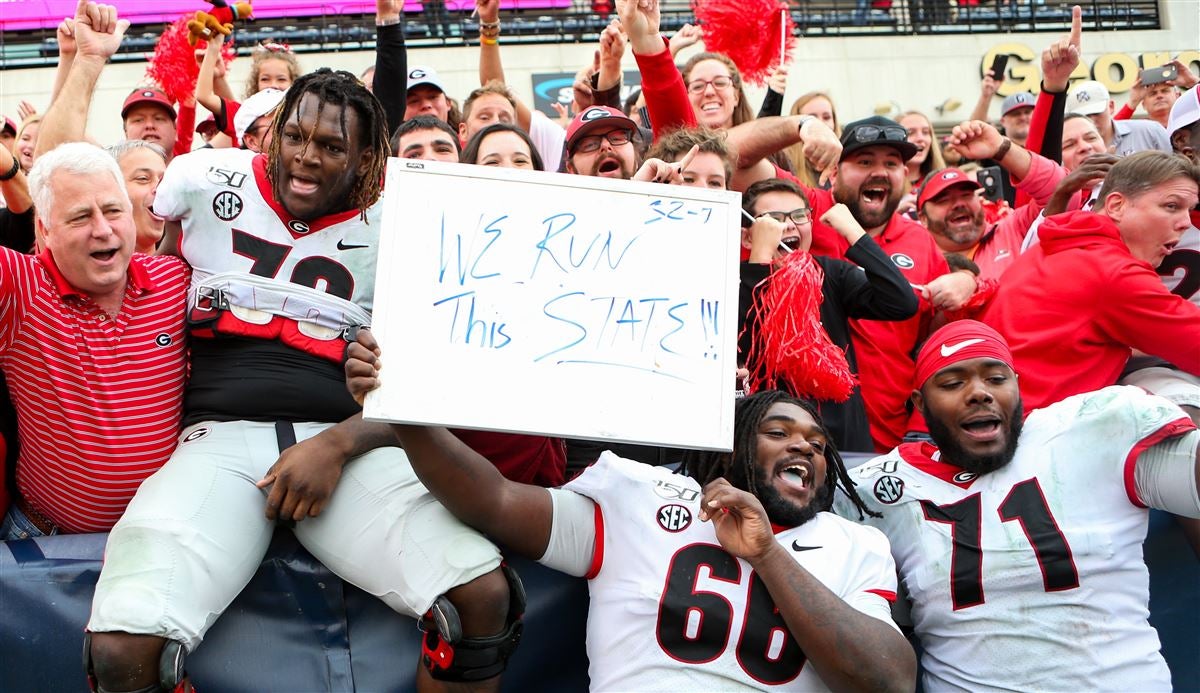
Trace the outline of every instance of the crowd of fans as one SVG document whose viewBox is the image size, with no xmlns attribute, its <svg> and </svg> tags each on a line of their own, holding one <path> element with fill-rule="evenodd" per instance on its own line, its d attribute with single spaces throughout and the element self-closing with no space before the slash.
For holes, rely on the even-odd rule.
<svg viewBox="0 0 1200 693">
<path fill-rule="evenodd" d="M 335 571 L 403 613 L 430 618 L 422 685 L 491 689 L 519 638 L 519 581 L 484 536 L 594 582 L 590 639 L 593 683 L 603 689 L 679 684 L 670 667 L 696 667 L 722 656 L 703 652 L 716 622 L 686 623 L 676 641 L 659 634 L 669 665 L 651 660 L 599 604 L 662 588 L 690 593 L 697 583 L 673 586 L 674 568 L 641 568 L 655 544 L 628 557 L 605 534 L 633 543 L 645 529 L 621 524 L 623 508 L 692 501 L 723 549 L 765 583 L 786 639 L 763 660 L 714 665 L 709 684 L 912 688 L 915 659 L 895 634 L 896 568 L 912 599 L 929 685 L 1089 688 L 1095 682 L 1161 685 L 1156 643 L 1136 606 L 1145 585 L 1089 560 L 1053 499 L 1050 519 L 1065 522 L 1067 537 L 1048 550 L 1046 522 L 1031 530 L 1028 480 L 1013 479 L 997 499 L 1001 524 L 1020 517 L 1045 577 L 1045 594 L 1078 587 L 1081 575 L 1100 575 L 1107 591 L 1134 595 L 1117 620 L 1138 638 L 1146 660 L 1113 678 L 1071 655 L 1040 685 L 1015 675 L 1010 682 L 995 661 L 1029 653 L 950 655 L 953 628 L 967 628 L 969 556 L 946 574 L 953 604 L 929 596 L 921 540 L 896 516 L 913 508 L 920 523 L 962 527 L 969 497 L 934 495 L 916 504 L 896 503 L 921 485 L 904 464 L 965 487 L 1011 463 L 1029 473 L 1084 478 L 1090 473 L 1060 466 L 1090 440 L 1114 455 L 1092 478 L 1112 479 L 1144 522 L 1145 506 L 1198 516 L 1194 423 L 1200 422 L 1200 80 L 1184 63 L 1144 72 L 1120 111 L 1102 83 L 1070 80 L 1081 58 L 1080 8 L 1072 31 L 1043 51 L 1041 91 L 1003 98 L 998 124 L 986 117 L 1004 75 L 987 76 L 972 118 L 939 133 L 926 113 L 848 119 L 825 91 L 797 98 L 784 116 L 785 67 L 775 68 L 757 115 L 736 64 L 722 53 L 694 52 L 680 67 L 675 56 L 703 40 L 692 25 L 666 38 L 654 0 L 619 0 L 594 61 L 578 72 L 570 107 L 550 118 L 521 101 L 505 83 L 499 0 L 479 0 L 479 89 L 448 95 L 435 66 L 409 65 L 399 1 L 376 0 L 377 60 L 358 76 L 304 64 L 283 45 L 255 49 L 250 78 L 240 97 L 226 79 L 222 35 L 196 53 L 200 66 L 193 102 L 176 104 L 155 84 L 136 85 L 119 112 L 126 138 L 100 151 L 84 131 L 98 79 L 128 27 L 116 8 L 84 0 L 57 31 L 61 58 L 50 97 L 42 110 L 23 102 L 0 136 L 0 364 L 11 401 L 3 541 L 58 533 L 111 532 L 90 625 L 85 667 L 96 691 L 188 690 L 181 661 L 251 577 L 277 520 L 293 522 L 303 544 Z M 753 395 L 740 402 L 734 454 L 475 431 L 399 429 L 362 422 L 359 402 L 382 356 L 369 334 L 382 179 L 388 156 L 740 191 L 743 210 L 738 385 Z M 878 526 L 893 542 L 832 518 L 809 524 L 838 495 L 839 515 Z M 832 574 L 806 564 L 804 546 L 855 545 L 828 559 Z M 621 100 L 622 59 L 632 53 L 641 86 Z M 889 453 L 851 475 L 837 452 Z M 628 642 L 623 655 L 592 650 L 592 638 Z M 673 486 L 658 466 L 682 467 L 693 486 Z M 798 656 L 813 663 L 802 680 L 779 663 Z M 1123 393 L 1086 395 L 1121 383 L 1166 399 Z M 744 619 L 764 618 L 751 581 Z M 1200 522 L 1180 519 L 1200 555 Z M 495 499 L 461 495 L 486 479 Z M 763 471 L 765 455 L 784 454 L 777 471 Z M 404 554 L 411 564 L 389 566 L 378 557 Z M 1069 628 L 1070 618 L 1054 616 L 1044 628 Z M 643 583 L 622 584 L 620 575 L 641 571 Z M 992 555 L 977 533 L 974 557 Z"/>
</svg>

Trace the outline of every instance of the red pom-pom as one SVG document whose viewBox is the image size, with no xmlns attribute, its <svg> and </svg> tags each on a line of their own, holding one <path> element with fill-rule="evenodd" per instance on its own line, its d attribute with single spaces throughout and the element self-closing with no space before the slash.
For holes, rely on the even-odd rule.
<svg viewBox="0 0 1200 693">
<path fill-rule="evenodd" d="M 166 28 L 157 43 L 146 70 L 146 75 L 156 83 L 168 97 L 177 102 L 187 101 L 193 97 L 199 70 L 199 64 L 196 58 L 196 51 L 205 49 L 204 43 L 194 48 L 190 43 L 187 22 L 196 16 L 192 14 L 181 17 Z M 231 41 L 228 37 L 222 47 L 222 58 L 227 66 L 233 59 L 235 52 Z"/>
<path fill-rule="evenodd" d="M 808 252 L 796 251 L 788 256 L 772 274 L 755 288 L 748 325 L 755 324 L 758 331 L 749 352 L 746 365 L 750 373 L 746 380 L 746 389 L 751 392 L 775 388 L 777 381 L 783 380 L 793 394 L 805 398 L 842 402 L 848 399 L 857 383 L 849 368 L 844 352 L 831 341 L 820 323 L 820 306 L 822 298 L 823 271 Z"/>
<path fill-rule="evenodd" d="M 773 66 L 787 61 L 793 39 L 794 25 L 785 5 L 776 0 L 695 0 L 693 7 L 695 17 L 702 25 L 706 50 L 727 55 L 738 67 L 744 81 L 762 84 Z M 783 56 L 780 52 L 781 38 L 785 38 Z"/>
</svg>

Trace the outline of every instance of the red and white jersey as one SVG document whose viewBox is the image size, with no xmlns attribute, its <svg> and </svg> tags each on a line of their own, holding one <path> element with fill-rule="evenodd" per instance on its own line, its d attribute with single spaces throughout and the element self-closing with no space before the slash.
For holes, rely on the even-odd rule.
<svg viewBox="0 0 1200 693">
<path fill-rule="evenodd" d="M 155 196 L 154 211 L 162 217 L 182 221 L 181 253 L 193 269 L 193 290 L 213 274 L 244 273 L 309 287 L 354 303 L 368 312 L 372 309 L 378 240 L 382 222 L 382 205 L 369 207 L 365 222 L 356 208 L 308 222 L 293 218 L 274 198 L 266 173 L 266 157 L 246 150 L 232 149 L 203 149 L 176 158 L 168 168 Z"/>
<path fill-rule="evenodd" d="M 699 521 L 701 489 L 694 479 L 604 453 L 596 463 L 564 487 L 590 498 L 597 505 L 595 551 L 589 576 L 591 597 L 587 638 L 593 691 L 716 691 L 749 687 L 766 690 L 828 690 L 789 633 L 764 584 L 746 561 L 733 557 L 720 546 L 711 523 Z M 811 522 L 776 534 L 778 540 L 800 564 L 852 607 L 892 625 L 889 601 L 895 599 L 895 567 L 885 539 L 878 531 L 852 523 L 828 513 L 819 513 Z"/>
<path fill-rule="evenodd" d="M 863 499 L 884 517 L 863 520 L 886 533 L 912 606 L 913 625 L 923 647 L 924 690 L 1170 690 L 1171 681 L 1156 632 L 1148 623 L 1148 573 L 1141 553 L 1149 515 L 1135 487 L 1134 467 L 1141 452 L 1157 442 L 1194 428 L 1175 405 L 1132 387 L 1111 387 L 1070 398 L 1032 413 L 1025 422 L 1014 459 L 1002 469 L 980 476 L 939 460 L 939 452 L 931 444 L 906 444 L 849 472 Z M 858 518 L 857 511 L 840 498 L 835 509 L 844 516 Z"/>
</svg>

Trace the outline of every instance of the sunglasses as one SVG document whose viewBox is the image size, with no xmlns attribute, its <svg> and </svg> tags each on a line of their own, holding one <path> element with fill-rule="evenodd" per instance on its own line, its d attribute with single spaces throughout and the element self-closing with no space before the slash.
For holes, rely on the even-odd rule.
<svg viewBox="0 0 1200 693">
<path fill-rule="evenodd" d="M 854 140 L 859 143 L 865 143 L 878 141 L 903 142 L 907 141 L 908 133 L 903 127 L 895 126 L 886 126 L 864 125 L 854 129 L 852 133 Z"/>
</svg>

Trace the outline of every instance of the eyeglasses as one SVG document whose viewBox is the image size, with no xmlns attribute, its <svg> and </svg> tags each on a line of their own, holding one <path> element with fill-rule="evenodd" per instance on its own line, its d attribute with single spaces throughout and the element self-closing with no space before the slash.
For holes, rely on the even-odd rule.
<svg viewBox="0 0 1200 693">
<path fill-rule="evenodd" d="M 788 212 L 780 212 L 776 211 L 770 212 L 764 212 L 763 214 L 781 223 L 786 223 L 790 219 L 795 225 L 800 225 L 809 221 L 811 217 L 810 210 L 806 208 L 799 208 Z"/>
<path fill-rule="evenodd" d="M 607 140 L 611 146 L 616 147 L 624 145 L 630 142 L 632 137 L 631 131 L 623 129 L 617 129 L 602 135 L 593 135 L 580 138 L 577 142 L 574 151 L 578 153 L 590 153 L 599 150 L 603 140 Z"/>
<path fill-rule="evenodd" d="M 687 84 L 689 93 L 698 94 L 704 92 L 710 83 L 716 90 L 721 90 L 729 88 L 733 86 L 733 81 L 730 77 L 724 76 L 719 76 L 709 80 L 693 80 Z"/>
<path fill-rule="evenodd" d="M 885 126 L 863 125 L 853 130 L 853 136 L 856 142 L 861 143 L 872 142 L 882 140 L 896 142 L 903 142 L 907 141 L 908 134 L 904 128 L 897 126 Z"/>
</svg>

